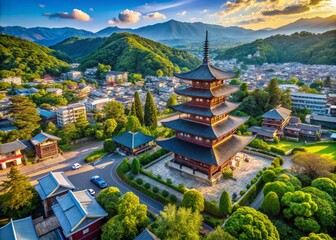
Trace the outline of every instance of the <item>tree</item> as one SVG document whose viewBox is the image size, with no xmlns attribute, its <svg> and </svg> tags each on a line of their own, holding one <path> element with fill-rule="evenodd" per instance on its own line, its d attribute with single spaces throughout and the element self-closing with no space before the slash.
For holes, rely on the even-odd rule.
<svg viewBox="0 0 336 240">
<path fill-rule="evenodd" d="M 333 238 L 331 238 L 328 234 L 322 233 L 317 234 L 315 233 L 310 233 L 308 237 L 303 237 L 299 239 L 302 240 L 333 240 Z"/>
<path fill-rule="evenodd" d="M 305 218 L 301 216 L 299 216 L 294 219 L 294 225 L 299 229 L 303 231 L 309 233 L 307 232 L 312 232 L 316 233 L 319 232 L 320 228 L 320 226 L 317 221 L 312 218 Z"/>
<path fill-rule="evenodd" d="M 153 130 L 157 128 L 157 111 L 152 94 L 148 91 L 147 94 L 145 104 L 144 120 L 145 126 L 149 127 L 152 131 Z"/>
<path fill-rule="evenodd" d="M 296 189 L 295 188 L 294 186 L 289 186 L 285 183 L 280 181 L 273 181 L 275 182 L 270 182 L 266 183 L 266 184 L 263 189 L 263 195 L 266 196 L 269 192 L 273 191 L 274 192 L 278 195 L 279 199 L 281 199 L 283 195 L 287 192 L 292 192 Z"/>
<path fill-rule="evenodd" d="M 11 108 L 11 112 L 15 120 L 14 119 L 13 125 L 15 125 L 19 130 L 21 138 L 25 139 L 26 140 L 30 139 L 35 131 L 40 128 L 40 126 L 39 122 L 41 119 L 39 115 L 35 104 L 25 96 L 17 95 L 18 96 L 11 97 L 10 100 L 12 103 Z"/>
<path fill-rule="evenodd" d="M 281 98 L 281 103 L 282 107 L 289 109 L 293 108 L 292 107 L 292 104 L 290 92 L 290 89 L 285 89 L 287 90 L 282 91 Z"/>
<path fill-rule="evenodd" d="M 223 228 L 219 226 L 217 226 L 215 230 L 211 232 L 207 235 L 206 240 L 236 240 L 236 238 L 229 234 L 230 233 L 225 232 Z"/>
<path fill-rule="evenodd" d="M 136 116 L 141 124 L 142 126 L 144 123 L 144 114 L 141 101 L 140 98 L 139 93 L 136 91 L 134 94 L 134 102 L 135 112 Z"/>
<path fill-rule="evenodd" d="M 103 107 L 102 111 L 107 119 L 112 119 L 112 118 L 116 120 L 118 124 L 121 122 L 126 120 L 126 117 L 124 113 L 124 109 L 123 105 L 119 102 L 113 101 L 109 101 L 111 102 L 107 102 Z"/>
<path fill-rule="evenodd" d="M 228 179 L 228 178 L 232 178 L 233 176 L 233 170 L 229 167 L 231 166 L 227 166 L 223 168 L 222 172 L 223 178 Z"/>
<path fill-rule="evenodd" d="M 178 104 L 177 99 L 177 95 L 174 93 L 172 94 L 171 95 L 167 101 L 166 106 L 166 108 L 171 109 L 172 107 L 173 106 Z"/>
<path fill-rule="evenodd" d="M 109 71 L 111 70 L 111 66 L 110 65 L 98 64 L 96 73 L 96 77 L 99 79 L 103 79 L 105 76 L 104 74 Z"/>
<path fill-rule="evenodd" d="M 29 177 L 22 174 L 20 172 L 16 167 L 12 167 L 7 175 L 8 180 L 3 180 L 3 182 L 0 186 L 0 189 L 2 193 L 0 196 L 1 204 L 3 213 L 9 217 L 16 219 L 26 217 L 30 215 L 37 205 L 38 197 L 36 191 L 29 181 Z"/>
<path fill-rule="evenodd" d="M 274 171 L 272 170 L 267 170 L 263 173 L 262 178 L 262 179 L 265 183 L 274 181 L 276 177 L 276 175 Z"/>
<path fill-rule="evenodd" d="M 297 173 L 301 173 L 305 174 L 314 179 L 314 178 L 321 177 L 329 177 L 334 170 L 335 168 L 335 163 L 332 159 L 325 158 L 317 154 L 306 152 L 297 152 L 292 159 L 293 163 L 294 163 L 293 167 L 293 171 Z"/>
<path fill-rule="evenodd" d="M 156 75 L 159 77 L 163 76 L 163 71 L 159 69 L 159 70 L 156 71 Z"/>
<path fill-rule="evenodd" d="M 281 103 L 281 91 L 278 85 L 278 80 L 274 78 L 272 79 L 271 79 L 269 84 L 267 88 L 267 91 L 271 97 L 269 98 L 268 107 L 270 109 L 271 109 L 277 106 Z"/>
<path fill-rule="evenodd" d="M 78 132 L 84 133 L 85 128 L 89 125 L 89 123 L 87 119 L 85 114 L 83 113 L 81 113 L 78 117 L 75 123 L 76 129 L 77 127 Z"/>
<path fill-rule="evenodd" d="M 139 198 L 135 194 L 131 192 L 127 192 L 120 198 L 117 209 L 118 214 L 110 219 L 103 227 L 101 236 L 102 240 L 106 240 L 113 239 L 117 240 L 128 239 L 134 239 L 144 227 L 148 224 L 148 220 L 146 215 L 147 211 L 146 205 L 140 203 Z"/>
<path fill-rule="evenodd" d="M 219 209 L 220 213 L 224 216 L 226 216 L 232 212 L 232 204 L 230 196 L 228 192 L 224 190 L 221 195 L 219 205 Z"/>
<path fill-rule="evenodd" d="M 105 153 L 106 152 L 114 152 L 116 149 L 116 144 L 112 139 L 108 139 L 104 141 L 104 145 L 103 145 Z"/>
<path fill-rule="evenodd" d="M 279 214 L 280 212 L 280 204 L 278 195 L 274 192 L 270 191 L 265 197 L 262 203 L 261 207 L 261 211 L 267 214 L 274 215 L 274 216 Z"/>
<path fill-rule="evenodd" d="M 330 76 L 327 76 L 323 83 L 323 86 L 326 87 L 332 87 L 331 80 Z"/>
<path fill-rule="evenodd" d="M 117 122 L 116 120 L 112 118 L 113 119 L 107 119 L 104 124 L 105 126 L 105 132 L 110 136 L 112 136 L 114 132 L 117 127 Z"/>
<path fill-rule="evenodd" d="M 204 209 L 204 198 L 200 192 L 195 189 L 191 189 L 184 193 L 181 206 L 192 209 L 192 211 L 197 211 L 202 212 Z"/>
<path fill-rule="evenodd" d="M 97 202 L 102 206 L 109 215 L 109 219 L 117 214 L 117 208 L 121 194 L 119 189 L 115 187 L 108 187 L 99 192 L 99 193 L 96 197 Z"/>
<path fill-rule="evenodd" d="M 326 192 L 336 201 L 336 183 L 332 180 L 328 178 L 318 178 L 314 180 L 313 179 L 311 186 L 319 189 Z"/>
<path fill-rule="evenodd" d="M 235 78 L 231 80 L 229 84 L 232 85 L 239 85 L 243 83 L 239 80 L 240 79 Z"/>
<path fill-rule="evenodd" d="M 252 208 L 248 207 L 240 207 L 229 217 L 225 224 L 224 230 L 230 234 L 234 237 L 240 239 L 252 239 L 257 240 L 272 239 L 276 240 L 280 238 L 279 234 L 276 228 L 268 218 L 266 215 Z"/>
<path fill-rule="evenodd" d="M 47 133 L 51 134 L 55 134 L 57 130 L 57 128 L 54 123 L 50 122 L 47 124 L 46 131 Z"/>
<path fill-rule="evenodd" d="M 160 214 L 158 218 L 155 223 L 156 229 L 155 227 L 154 232 L 158 238 L 163 239 L 177 240 L 181 239 L 188 240 L 199 240 L 200 238 L 199 233 L 202 228 L 201 225 L 203 220 L 201 214 L 197 211 L 193 211 L 189 208 L 180 207 L 178 210 L 175 205 L 168 204 Z"/>
<path fill-rule="evenodd" d="M 131 116 L 136 116 L 136 111 L 134 102 L 132 102 L 130 113 Z"/>
<path fill-rule="evenodd" d="M 138 73 L 133 73 L 129 74 L 129 82 L 133 83 L 134 84 L 137 82 L 141 81 L 145 81 L 144 80 L 142 76 L 142 74 Z"/>
<path fill-rule="evenodd" d="M 137 174 L 139 173 L 140 169 L 140 163 L 138 158 L 134 158 L 131 164 L 131 169 L 132 173 L 136 175 Z"/>
<path fill-rule="evenodd" d="M 141 124 L 137 117 L 135 116 L 128 116 L 128 120 L 126 126 L 126 130 L 129 131 L 134 132 L 134 133 L 138 131 L 141 126 Z"/>
</svg>

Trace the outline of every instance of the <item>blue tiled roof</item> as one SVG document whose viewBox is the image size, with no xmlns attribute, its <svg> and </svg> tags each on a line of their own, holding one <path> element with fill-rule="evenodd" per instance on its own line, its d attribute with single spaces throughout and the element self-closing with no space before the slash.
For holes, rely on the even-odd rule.
<svg viewBox="0 0 336 240">
<path fill-rule="evenodd" d="M 48 139 L 58 140 L 62 140 L 61 139 L 57 137 L 47 133 L 43 132 L 40 133 L 29 140 L 31 141 L 33 145 L 36 145 L 45 141 Z"/>
<path fill-rule="evenodd" d="M 151 136 L 142 133 L 142 132 L 139 131 L 135 133 L 129 131 L 121 134 L 117 136 L 112 138 L 114 141 L 127 147 L 132 149 L 152 141 L 156 138 Z"/>
<path fill-rule="evenodd" d="M 33 222 L 31 216 L 29 216 L 29 217 L 21 219 L 16 220 L 12 220 L 6 225 L 0 228 L 0 239 L 7 240 L 37 240 L 38 238 Z"/>
<path fill-rule="evenodd" d="M 52 208 L 62 229 L 64 234 L 68 237 L 77 231 L 91 224 L 95 221 L 102 218 L 106 217 L 108 214 L 90 194 L 86 190 L 74 192 L 70 191 L 65 195 L 56 198 L 58 204 L 52 206 Z"/>
<path fill-rule="evenodd" d="M 282 107 L 278 107 L 271 110 L 262 115 L 263 118 L 275 119 L 280 120 L 284 120 L 291 115 L 291 110 Z"/>
<path fill-rule="evenodd" d="M 136 240 L 158 240 L 158 238 L 150 231 L 146 228 L 146 229 L 135 238 L 133 239 Z"/>
<path fill-rule="evenodd" d="M 37 109 L 39 114 L 43 117 L 47 119 L 51 118 L 56 116 L 56 113 L 42 109 L 39 108 Z"/>
<path fill-rule="evenodd" d="M 75 189 L 75 187 L 65 175 L 63 172 L 50 172 L 49 174 L 39 179 L 38 180 L 39 183 L 35 186 L 35 188 L 39 194 L 40 198 L 43 200 L 50 197 L 66 191 L 71 189 Z"/>
</svg>

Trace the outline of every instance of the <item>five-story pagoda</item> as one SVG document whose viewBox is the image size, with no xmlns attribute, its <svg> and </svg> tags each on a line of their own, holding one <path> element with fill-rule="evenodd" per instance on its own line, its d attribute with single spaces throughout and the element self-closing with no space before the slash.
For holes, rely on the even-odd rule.
<svg viewBox="0 0 336 240">
<path fill-rule="evenodd" d="M 173 106 L 173 109 L 183 114 L 178 119 L 171 121 L 162 123 L 164 126 L 175 130 L 175 138 L 157 141 L 161 147 L 174 153 L 174 157 L 171 161 L 170 166 L 177 168 L 184 172 L 189 173 L 207 180 L 211 184 L 220 178 L 222 169 L 226 166 L 230 164 L 235 155 L 253 140 L 254 136 L 243 136 L 235 135 L 234 133 L 238 127 L 248 120 L 248 117 L 234 117 L 227 114 L 237 108 L 240 104 L 226 101 L 226 97 L 237 91 L 238 88 L 223 83 L 223 80 L 234 78 L 236 74 L 232 72 L 223 71 L 211 65 L 209 60 L 208 33 L 206 32 L 203 64 L 190 72 L 174 74 L 178 78 L 191 81 L 193 83 L 190 87 L 174 91 L 178 94 L 188 97 L 190 100 L 185 103 Z"/>
</svg>

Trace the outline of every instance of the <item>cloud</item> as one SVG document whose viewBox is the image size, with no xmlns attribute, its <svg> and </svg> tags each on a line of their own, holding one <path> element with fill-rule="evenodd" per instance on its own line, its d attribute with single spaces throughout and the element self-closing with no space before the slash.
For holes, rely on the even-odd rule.
<svg viewBox="0 0 336 240">
<path fill-rule="evenodd" d="M 164 3 L 149 4 L 147 3 L 143 5 L 136 8 L 136 11 L 143 12 L 154 11 L 158 11 L 173 8 L 181 6 L 194 1 L 195 0 L 174 0 L 176 1 L 172 1 Z"/>
<path fill-rule="evenodd" d="M 203 13 L 207 13 L 208 11 L 208 9 L 204 9 L 200 12 Z"/>
<path fill-rule="evenodd" d="M 93 8 L 89 8 L 89 11 L 94 11 L 94 9 Z"/>
<path fill-rule="evenodd" d="M 238 25 L 243 25 L 252 24 L 256 23 L 265 22 L 265 19 L 263 18 L 255 18 L 257 19 L 253 19 L 241 21 L 236 23 Z"/>
<path fill-rule="evenodd" d="M 149 13 L 145 16 L 143 17 L 146 19 L 158 19 L 162 20 L 166 19 L 166 16 L 164 14 L 157 12 L 152 12 L 154 13 Z"/>
<path fill-rule="evenodd" d="M 44 16 L 48 16 L 49 18 L 53 18 L 70 19 L 82 21 L 88 21 L 90 20 L 90 16 L 86 13 L 82 11 L 74 8 L 72 13 L 64 12 L 60 12 L 49 14 L 51 13 L 45 13 Z"/>
<path fill-rule="evenodd" d="M 187 11 L 181 11 L 183 12 L 178 12 L 177 15 L 180 16 L 186 16 L 187 15 Z"/>
<path fill-rule="evenodd" d="M 112 25 L 115 24 L 122 23 L 127 24 L 136 23 L 140 21 L 140 19 L 141 13 L 131 10 L 127 9 L 118 14 L 118 17 L 114 17 L 113 19 L 108 21 L 108 24 Z"/>
<path fill-rule="evenodd" d="M 262 11 L 262 14 L 265 16 L 285 15 L 295 14 L 305 12 L 310 10 L 310 8 L 309 6 L 300 4 L 301 5 L 292 5 L 288 6 L 281 10 L 276 9 L 274 10 L 266 11 Z"/>
<path fill-rule="evenodd" d="M 47 6 L 44 4 L 39 4 L 40 9 L 41 8 L 45 8 Z"/>
<path fill-rule="evenodd" d="M 254 0 L 237 0 L 234 2 L 229 1 L 220 6 L 225 9 L 224 10 L 224 11 L 219 12 L 218 15 L 221 16 L 225 16 L 241 8 L 247 7 L 248 6 L 254 3 Z"/>
<path fill-rule="evenodd" d="M 317 5 L 324 0 L 311 0 L 309 4 L 309 5 L 313 6 Z"/>
</svg>

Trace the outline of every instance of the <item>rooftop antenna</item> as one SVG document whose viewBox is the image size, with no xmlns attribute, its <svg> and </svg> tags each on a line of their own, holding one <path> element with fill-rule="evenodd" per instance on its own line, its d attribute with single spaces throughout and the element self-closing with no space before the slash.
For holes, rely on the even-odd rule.
<svg viewBox="0 0 336 240">
<path fill-rule="evenodd" d="M 204 55 L 203 64 L 208 64 L 209 62 L 209 48 L 208 44 L 209 46 L 208 41 L 208 32 L 206 29 L 206 37 L 204 47 Z"/>
</svg>

